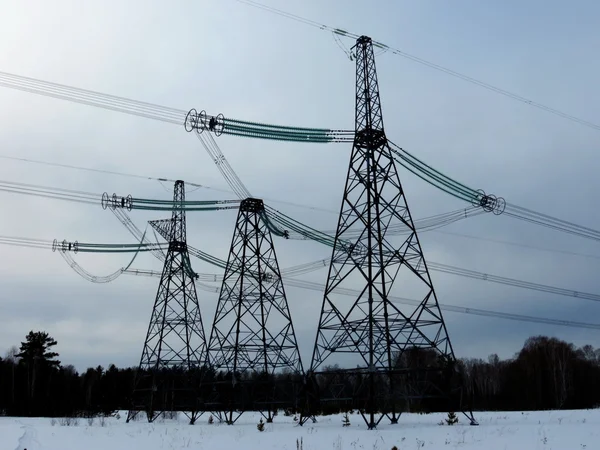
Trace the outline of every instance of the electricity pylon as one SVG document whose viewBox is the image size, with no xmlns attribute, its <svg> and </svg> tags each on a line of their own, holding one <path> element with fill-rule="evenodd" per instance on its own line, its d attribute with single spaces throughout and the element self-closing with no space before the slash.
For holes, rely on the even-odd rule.
<svg viewBox="0 0 600 450">
<path fill-rule="evenodd" d="M 285 292 L 271 234 L 264 221 L 265 209 L 261 199 L 247 198 L 241 202 L 207 350 L 207 360 L 213 379 L 202 383 L 205 396 L 204 409 L 216 412 L 220 419 L 230 424 L 234 423 L 244 411 L 259 411 L 270 423 L 277 409 L 297 410 L 299 394 L 304 380 L 304 373 Z"/>
<path fill-rule="evenodd" d="M 171 219 L 149 222 L 168 242 L 168 248 L 160 281 L 134 386 L 131 409 L 128 414 L 127 422 L 132 419 L 141 411 L 145 411 L 149 422 L 153 421 L 162 414 L 169 411 L 183 411 L 193 425 L 199 414 L 198 406 L 200 373 L 204 362 L 206 345 L 202 320 L 194 281 L 195 275 L 191 269 L 186 237 L 185 194 L 184 182 L 179 180 L 175 183 L 173 209 Z"/>
<path fill-rule="evenodd" d="M 400 413 L 410 407 L 454 408 L 449 404 L 431 403 L 433 398 L 450 398 L 456 375 L 453 365 L 455 358 L 428 269 L 384 129 L 372 41 L 369 37 L 361 36 L 353 48 L 356 58 L 356 91 L 355 136 L 314 349 L 309 374 L 310 384 L 320 388 L 318 409 L 350 407 L 360 411 L 369 429 L 374 429 L 385 415 L 395 424 Z M 390 300 L 400 288 L 405 296 L 407 291 L 423 300 L 415 310 L 406 311 Z M 403 243 L 393 243 L 386 230 L 403 225 L 409 232 Z M 331 364 L 337 355 L 345 355 L 345 362 L 357 368 L 343 370 L 327 368 L 325 362 Z M 347 288 L 361 291 L 352 302 L 347 300 Z"/>
</svg>

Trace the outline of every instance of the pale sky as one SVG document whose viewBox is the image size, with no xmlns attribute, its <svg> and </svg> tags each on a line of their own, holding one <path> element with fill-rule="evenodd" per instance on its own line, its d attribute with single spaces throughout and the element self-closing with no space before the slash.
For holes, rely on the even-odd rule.
<svg viewBox="0 0 600 450">
<path fill-rule="evenodd" d="M 186 110 L 193 107 L 243 120 L 312 127 L 353 129 L 355 67 L 326 32 L 229 0 L 219 2 L 115 0 L 89 2 L 4 0 L 0 16 L 0 70 Z M 596 204 L 599 132 L 486 90 L 387 52 L 376 57 L 384 121 L 388 138 L 441 171 L 470 186 L 500 195 L 510 202 L 594 228 L 600 219 Z M 595 88 L 600 72 L 595 54 L 600 43 L 598 2 L 519 1 L 487 2 L 308 0 L 297 2 L 264 0 L 266 4 L 339 28 L 366 35 L 407 52 L 592 122 L 600 115 L 600 92 Z M 137 366 L 159 280 L 126 275 L 106 285 L 88 283 L 71 270 L 58 254 L 42 250 L 2 246 L 0 264 L 0 355 L 23 340 L 29 330 L 45 330 L 57 339 L 61 361 L 81 369 L 98 365 Z M 0 87 L 0 154 L 193 182 L 219 189 L 229 188 L 197 139 L 180 127 Z M 598 292 L 599 244 L 488 213 L 419 236 L 427 259 L 494 274 L 588 292 Z M 283 212 L 317 228 L 335 229 L 351 145 L 270 142 L 222 135 L 217 143 L 251 193 Z M 100 207 L 1 193 L 0 235 L 93 242 L 132 242 L 132 238 L 111 213 Z M 545 294 L 432 272 L 440 303 L 586 322 L 600 323 L 600 306 L 584 300 Z M 457 357 L 512 356 L 530 335 L 547 334 L 582 345 L 600 346 L 599 332 L 449 313 L 444 315 Z M 173 185 L 4 160 L 0 160 L 0 180 L 151 198 L 171 198 Z M 188 214 L 188 240 L 191 245 L 226 260 L 236 211 Z M 309 366 L 322 297 L 318 292 L 286 288 L 305 368 Z M 419 218 L 468 206 L 399 169 L 413 217 Z M 281 268 L 329 257 L 331 250 L 317 243 L 275 240 Z M 89 272 L 103 276 L 126 264 L 129 255 L 78 255 L 74 258 Z M 199 291 L 205 330 L 208 335 L 218 295 Z M 546 248 L 590 254 L 595 257 L 572 256 L 459 236 L 455 233 Z M 188 194 L 189 199 L 235 198 L 218 190 L 200 189 Z M 130 217 L 143 229 L 146 221 L 168 216 L 134 211 Z M 135 268 L 161 270 L 160 262 L 145 254 L 136 263 Z M 326 269 L 303 278 L 325 284 Z M 197 272 L 213 273 L 219 270 L 194 260 Z M 327 210 L 293 207 L 279 200 Z"/>
</svg>

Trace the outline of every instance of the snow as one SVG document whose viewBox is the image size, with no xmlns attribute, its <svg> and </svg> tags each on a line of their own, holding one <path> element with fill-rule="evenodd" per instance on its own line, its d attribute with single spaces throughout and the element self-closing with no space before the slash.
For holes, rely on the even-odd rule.
<svg viewBox="0 0 600 450">
<path fill-rule="evenodd" d="M 297 426 L 290 417 L 278 415 L 273 424 L 266 424 L 263 433 L 257 430 L 258 414 L 246 413 L 232 426 L 217 423 L 208 424 L 209 414 L 203 414 L 194 426 L 187 425 L 183 416 L 178 420 L 160 420 L 152 424 L 142 421 L 125 423 L 124 414 L 119 418 L 108 418 L 103 425 L 98 418 L 90 425 L 87 419 L 79 419 L 77 424 L 67 426 L 64 419 L 0 417 L 0 450 L 129 450 L 190 449 L 297 450 L 297 441 L 302 440 L 302 450 L 388 450 L 395 446 L 400 450 L 421 448 L 425 450 L 454 449 L 517 450 L 521 449 L 600 450 L 600 410 L 582 410 L 576 411 L 512 412 L 481 412 L 476 414 L 480 426 L 470 426 L 460 417 L 457 426 L 439 425 L 446 415 L 440 413 L 426 415 L 404 414 L 397 425 L 391 425 L 384 418 L 377 430 L 369 431 L 359 415 L 350 415 L 351 426 L 342 428 L 342 416 L 320 417 L 315 425 L 309 421 L 304 427 Z"/>
</svg>

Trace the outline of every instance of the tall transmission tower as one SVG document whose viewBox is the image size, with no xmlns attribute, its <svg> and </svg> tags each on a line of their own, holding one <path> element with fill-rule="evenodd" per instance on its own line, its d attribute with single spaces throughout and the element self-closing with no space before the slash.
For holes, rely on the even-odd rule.
<svg viewBox="0 0 600 450">
<path fill-rule="evenodd" d="M 160 281 L 134 386 L 131 408 L 126 421 L 133 420 L 140 411 L 145 411 L 149 422 L 153 421 L 162 414 L 169 411 L 183 411 L 193 424 L 198 416 L 198 385 L 200 378 L 201 367 L 205 357 L 206 344 L 202 320 L 194 281 L 195 275 L 191 269 L 186 237 L 185 194 L 184 182 L 179 180 L 175 182 L 173 209 L 171 219 L 150 222 L 153 227 L 167 240 L 169 244 Z"/>
<path fill-rule="evenodd" d="M 203 382 L 205 397 L 205 409 L 218 413 L 219 418 L 230 424 L 234 423 L 244 411 L 259 411 L 270 423 L 277 409 L 298 409 L 299 393 L 303 385 L 304 373 L 285 292 L 271 234 L 264 221 L 265 213 L 263 200 L 248 198 L 241 202 L 207 350 L 207 361 L 213 373 L 212 383 Z"/>
<path fill-rule="evenodd" d="M 314 349 L 309 374 L 310 385 L 318 384 L 320 401 L 318 408 L 349 406 L 360 411 L 369 429 L 374 429 L 385 415 L 393 422 L 397 424 L 398 414 L 410 407 L 422 407 L 433 398 L 449 395 L 451 379 L 456 376 L 453 366 L 455 358 L 428 269 L 384 130 L 372 41 L 369 37 L 361 36 L 353 48 L 356 58 L 356 91 L 355 136 Z M 415 310 L 403 311 L 389 299 L 399 290 L 410 292 L 423 300 Z M 394 244 L 386 234 L 388 229 L 404 225 L 411 232 L 403 242 Z M 333 370 L 324 365 L 343 362 L 355 369 Z M 353 301 L 348 301 L 343 292 L 351 288 L 360 292 Z M 450 404 L 442 404 L 441 408 L 452 408 Z"/>
</svg>

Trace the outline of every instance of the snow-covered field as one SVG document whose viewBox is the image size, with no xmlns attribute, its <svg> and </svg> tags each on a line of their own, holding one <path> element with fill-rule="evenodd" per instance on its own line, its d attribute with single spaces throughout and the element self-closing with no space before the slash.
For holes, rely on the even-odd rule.
<svg viewBox="0 0 600 450">
<path fill-rule="evenodd" d="M 481 426 L 469 426 L 464 419 L 454 426 L 438 425 L 445 418 L 444 414 L 418 415 L 408 414 L 402 416 L 398 425 L 390 425 L 383 420 L 376 431 L 368 431 L 359 415 L 350 415 L 350 427 L 342 427 L 342 416 L 321 417 L 316 424 L 309 423 L 302 427 L 297 426 L 290 417 L 276 416 L 274 424 L 266 424 L 263 433 L 256 430 L 259 416 L 252 413 L 243 414 L 234 426 L 216 423 L 208 424 L 208 414 L 202 415 L 194 427 L 189 425 L 182 419 L 159 421 L 152 424 L 141 421 L 125 424 L 124 416 L 108 419 L 102 425 L 97 418 L 90 426 L 87 419 L 79 419 L 79 424 L 67 426 L 64 420 L 43 418 L 32 419 L 0 417 L 0 450 L 133 450 L 184 449 L 295 450 L 299 448 L 306 450 L 389 450 L 396 446 L 399 450 L 416 449 L 453 449 L 518 450 L 551 449 L 600 450 L 600 410 L 525 412 L 489 412 L 476 414 Z"/>
</svg>

